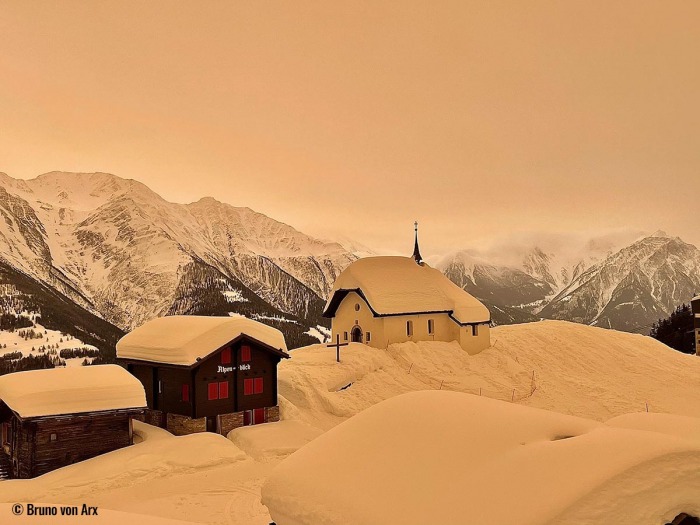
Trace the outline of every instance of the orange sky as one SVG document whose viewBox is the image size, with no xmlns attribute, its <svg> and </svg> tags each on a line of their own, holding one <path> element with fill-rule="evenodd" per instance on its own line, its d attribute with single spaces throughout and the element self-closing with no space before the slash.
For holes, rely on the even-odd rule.
<svg viewBox="0 0 700 525">
<path fill-rule="evenodd" d="M 169 200 L 189 202 L 208 194 L 231 204 L 248 206 L 309 232 L 336 231 L 380 249 L 411 251 L 412 219 L 421 220 L 423 255 L 469 246 L 484 238 L 522 231 L 603 230 L 618 228 L 664 229 L 700 245 L 695 205 L 700 199 L 700 29 L 700 1 L 601 1 L 455 2 L 318 2 L 50 1 L 0 0 L 0 171 L 26 179 L 51 170 L 104 171 L 142 181 Z"/>
</svg>

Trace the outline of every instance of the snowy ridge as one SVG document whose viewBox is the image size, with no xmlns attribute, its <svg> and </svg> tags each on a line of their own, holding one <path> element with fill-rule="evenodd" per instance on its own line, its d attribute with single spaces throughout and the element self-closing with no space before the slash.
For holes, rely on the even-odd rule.
<svg viewBox="0 0 700 525">
<path fill-rule="evenodd" d="M 0 252 L 6 262 L 39 282 L 47 285 L 120 328 L 128 330 L 152 318 L 169 313 L 193 313 L 172 311 L 177 298 L 184 305 L 180 287 L 188 286 L 191 294 L 207 294 L 201 287 L 189 285 L 194 274 L 217 272 L 227 282 L 222 299 L 233 306 L 247 300 L 249 309 L 257 309 L 264 315 L 288 314 L 310 327 L 318 325 L 323 300 L 340 271 L 357 257 L 338 244 L 319 240 L 248 208 L 231 206 L 207 197 L 191 204 L 169 203 L 139 182 L 103 173 L 75 173 L 51 172 L 30 180 L 18 180 L 2 174 L 0 180 Z M 208 297 L 208 308 L 224 309 Z M 249 291 L 260 299 L 253 305 Z M 300 328 L 297 340 L 305 329 Z"/>
</svg>

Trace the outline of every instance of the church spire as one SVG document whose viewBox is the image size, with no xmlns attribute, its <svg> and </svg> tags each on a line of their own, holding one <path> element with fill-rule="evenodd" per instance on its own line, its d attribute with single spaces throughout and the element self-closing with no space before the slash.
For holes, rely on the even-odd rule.
<svg viewBox="0 0 700 525">
<path fill-rule="evenodd" d="M 415 234 L 415 240 L 414 251 L 412 256 L 416 262 L 418 264 L 422 264 L 423 260 L 419 250 L 418 239 L 418 222 L 416 222 L 418 221 L 414 222 Z"/>
</svg>

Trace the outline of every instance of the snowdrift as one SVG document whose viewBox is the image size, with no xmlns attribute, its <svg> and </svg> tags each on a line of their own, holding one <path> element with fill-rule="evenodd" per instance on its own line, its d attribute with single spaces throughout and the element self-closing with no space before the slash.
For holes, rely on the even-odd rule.
<svg viewBox="0 0 700 525">
<path fill-rule="evenodd" d="M 700 438 L 696 419 L 668 415 L 636 414 L 606 424 L 461 393 L 424 391 L 398 396 L 377 405 L 334 428 L 281 462 L 274 470 L 262 488 L 262 500 L 278 525 L 327 525 L 396 523 L 409 524 L 535 524 L 666 523 L 682 512 L 700 513 Z"/>
<path fill-rule="evenodd" d="M 497 327 L 491 331 L 492 347 L 472 356 L 463 351 L 457 343 L 427 342 L 393 344 L 385 351 L 354 343 L 341 349 L 341 363 L 335 362 L 335 349 L 316 345 L 292 351 L 292 359 L 280 363 L 278 373 L 280 400 L 283 418 L 301 420 L 320 429 L 326 430 L 381 401 L 402 393 L 427 389 L 465 392 L 601 421 L 624 414 L 644 411 L 669 413 L 700 417 L 700 358 L 677 352 L 649 337 L 593 327 L 562 321 L 545 321 L 535 323 Z"/>
</svg>

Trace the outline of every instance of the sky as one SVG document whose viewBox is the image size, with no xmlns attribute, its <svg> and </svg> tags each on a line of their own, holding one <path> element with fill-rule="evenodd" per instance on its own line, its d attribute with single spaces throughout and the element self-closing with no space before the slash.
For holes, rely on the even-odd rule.
<svg viewBox="0 0 700 525">
<path fill-rule="evenodd" d="M 384 1 L 250 2 L 222 1 L 63 1 L 0 0 L 0 170 L 16 178 L 31 178 L 49 171 L 101 171 L 139 180 L 170 201 L 191 202 L 208 195 L 237 206 L 247 206 L 315 235 L 350 237 L 377 250 L 412 251 L 413 220 L 419 220 L 423 256 L 524 234 L 662 229 L 700 246 L 696 207 L 700 190 L 700 32 L 697 28 L 700 1 L 463 1 L 447 2 Z"/>
</svg>

